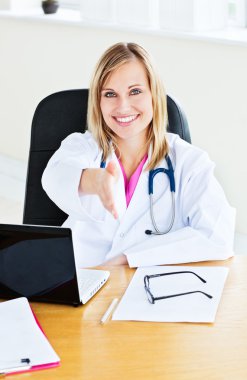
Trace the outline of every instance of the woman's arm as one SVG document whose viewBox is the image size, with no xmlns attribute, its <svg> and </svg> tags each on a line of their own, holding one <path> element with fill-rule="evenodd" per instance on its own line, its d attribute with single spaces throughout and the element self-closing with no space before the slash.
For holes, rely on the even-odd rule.
<svg viewBox="0 0 247 380">
<path fill-rule="evenodd" d="M 177 201 L 180 205 L 176 218 L 182 218 L 182 223 L 185 227 L 176 227 L 169 233 L 165 235 L 155 236 L 150 236 L 141 243 L 135 245 L 123 251 L 127 257 L 129 265 L 133 267 L 152 265 L 172 264 L 201 261 L 227 259 L 233 255 L 233 249 L 235 218 L 235 210 L 228 203 L 221 187 L 215 178 L 213 173 L 214 165 L 207 159 L 201 159 L 195 164 L 191 166 L 191 170 L 185 170 L 187 177 L 183 179 L 180 188 L 177 187 L 178 194 Z"/>
<path fill-rule="evenodd" d="M 105 169 L 100 168 L 101 155 L 97 146 L 90 133 L 86 132 L 85 134 L 75 133 L 71 134 L 62 142 L 61 146 L 50 159 L 44 172 L 42 178 L 42 184 L 44 189 L 55 204 L 67 214 L 79 220 L 104 221 L 105 217 L 105 210 L 107 210 L 116 218 L 118 217 L 113 191 L 114 183 L 118 180 L 119 172 L 114 162 L 109 162 Z"/>
</svg>

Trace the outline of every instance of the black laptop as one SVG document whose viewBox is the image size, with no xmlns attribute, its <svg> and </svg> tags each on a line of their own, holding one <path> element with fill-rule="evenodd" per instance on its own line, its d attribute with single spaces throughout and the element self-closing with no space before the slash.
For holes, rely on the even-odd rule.
<svg viewBox="0 0 247 380">
<path fill-rule="evenodd" d="M 71 230 L 68 228 L 25 225 L 18 225 L 0 224 L 0 298 L 9 299 L 25 296 L 32 301 L 36 301 L 76 305 L 85 304 L 105 283 L 110 275 L 108 271 L 88 269 L 76 269 Z"/>
</svg>

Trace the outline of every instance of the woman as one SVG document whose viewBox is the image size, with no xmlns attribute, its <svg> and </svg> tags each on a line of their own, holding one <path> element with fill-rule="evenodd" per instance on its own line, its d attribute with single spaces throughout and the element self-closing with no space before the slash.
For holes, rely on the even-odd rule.
<svg viewBox="0 0 247 380">
<path fill-rule="evenodd" d="M 72 228 L 76 262 L 79 267 L 95 266 L 103 263 L 112 264 L 128 264 L 135 267 L 140 266 L 190 262 L 197 261 L 225 259 L 233 255 L 232 249 L 234 232 L 234 211 L 228 204 L 223 191 L 213 175 L 214 165 L 203 151 L 181 140 L 177 135 L 166 133 L 167 115 L 165 91 L 148 54 L 141 46 L 133 43 L 118 43 L 109 48 L 103 55 L 96 66 L 91 82 L 88 105 L 88 130 L 85 134 L 75 133 L 68 136 L 50 160 L 43 174 L 42 183 L 49 197 L 69 216 L 63 226 Z M 154 180 L 154 198 L 153 213 L 158 230 L 169 232 L 161 235 L 150 234 L 154 229 L 150 213 L 150 204 L 148 192 L 148 179 L 150 170 L 159 167 L 168 168 L 167 155 L 170 159 L 173 170 L 176 188 L 173 205 L 168 177 L 163 173 L 159 173 Z"/>
</svg>

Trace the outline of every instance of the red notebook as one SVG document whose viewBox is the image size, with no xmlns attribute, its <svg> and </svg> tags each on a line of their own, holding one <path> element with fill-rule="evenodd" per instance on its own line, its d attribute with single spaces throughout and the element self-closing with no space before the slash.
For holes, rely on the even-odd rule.
<svg viewBox="0 0 247 380">
<path fill-rule="evenodd" d="M 30 371 L 55 367 L 60 364 L 60 359 L 52 347 L 31 308 L 28 301 L 24 296 L 16 299 L 0 303 L 0 334 L 1 338 L 0 353 L 0 374 L 5 374 L 5 375 Z"/>
</svg>

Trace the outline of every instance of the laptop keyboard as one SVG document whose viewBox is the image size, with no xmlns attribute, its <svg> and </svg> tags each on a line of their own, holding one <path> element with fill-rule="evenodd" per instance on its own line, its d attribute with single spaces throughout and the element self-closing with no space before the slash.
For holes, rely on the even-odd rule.
<svg viewBox="0 0 247 380">
<path fill-rule="evenodd" d="M 99 284 L 99 275 L 97 271 L 89 271 L 83 270 L 79 272 L 80 277 L 78 279 L 78 284 L 80 293 L 82 294 L 86 292 L 92 288 L 94 286 L 100 285 L 98 286 L 99 289 L 104 282 L 102 280 L 102 284 L 101 283 Z"/>
</svg>

